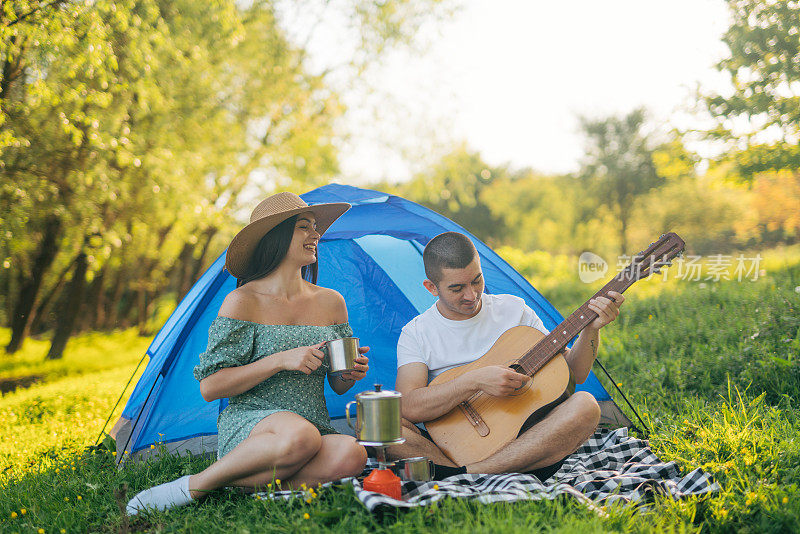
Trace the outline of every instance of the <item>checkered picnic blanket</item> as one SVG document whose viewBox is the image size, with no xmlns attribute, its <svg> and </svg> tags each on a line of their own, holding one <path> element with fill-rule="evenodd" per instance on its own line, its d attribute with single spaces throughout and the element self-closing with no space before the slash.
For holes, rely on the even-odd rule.
<svg viewBox="0 0 800 534">
<path fill-rule="evenodd" d="M 471 499 L 483 503 L 551 499 L 563 494 L 571 495 L 591 508 L 595 509 L 595 504 L 619 501 L 636 502 L 657 493 L 669 495 L 676 499 L 690 495 L 697 495 L 719 491 L 720 487 L 709 475 L 698 468 L 682 476 L 675 462 L 662 462 L 650 449 L 647 442 L 628 436 L 626 428 L 612 430 L 600 429 L 575 453 L 569 457 L 555 474 L 544 483 L 532 475 L 517 473 L 492 475 L 482 474 L 467 474 L 451 476 L 441 481 L 421 482 L 404 482 L 402 488 L 403 500 L 397 500 L 378 493 L 364 490 L 358 477 L 339 481 L 351 483 L 359 500 L 372 512 L 385 508 L 408 508 L 429 505 L 446 497 Z M 292 492 L 271 493 L 271 498 L 292 498 Z M 363 475 L 378 466 L 371 458 Z"/>
</svg>

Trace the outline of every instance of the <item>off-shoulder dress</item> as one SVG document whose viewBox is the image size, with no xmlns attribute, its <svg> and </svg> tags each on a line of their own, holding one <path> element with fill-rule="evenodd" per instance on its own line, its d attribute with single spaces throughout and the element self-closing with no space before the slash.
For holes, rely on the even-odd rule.
<svg viewBox="0 0 800 534">
<path fill-rule="evenodd" d="M 309 375 L 297 371 L 280 371 L 246 392 L 230 397 L 228 406 L 218 415 L 218 458 L 224 456 L 247 437 L 258 422 L 268 416 L 281 411 L 290 411 L 303 417 L 316 426 L 322 434 L 338 433 L 331 425 L 324 395 L 324 382 L 328 368 L 325 363 Z M 200 363 L 194 369 L 195 379 L 200 380 L 226 367 L 242 366 L 283 351 L 302 346 L 306 346 L 353 335 L 348 323 L 325 326 L 305 325 L 269 325 L 221 316 L 214 319 L 210 327 L 207 350 L 200 355 Z"/>
</svg>

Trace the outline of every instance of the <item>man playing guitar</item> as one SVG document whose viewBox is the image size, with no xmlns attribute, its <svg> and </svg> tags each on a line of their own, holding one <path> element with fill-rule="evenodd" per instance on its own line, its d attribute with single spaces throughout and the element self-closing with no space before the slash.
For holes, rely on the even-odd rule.
<svg viewBox="0 0 800 534">
<path fill-rule="evenodd" d="M 398 342 L 396 389 L 402 393 L 402 412 L 406 442 L 388 449 L 387 454 L 394 459 L 425 455 L 436 464 L 436 479 L 459 473 L 485 473 L 530 472 L 543 481 L 556 472 L 567 456 L 575 451 L 594 431 L 600 419 L 600 409 L 592 394 L 576 391 L 539 421 L 487 458 L 458 467 L 426 436 L 427 432 L 414 425 L 439 418 L 479 392 L 495 397 L 508 397 L 532 379 L 505 366 L 493 365 L 472 370 L 448 382 L 430 386 L 431 380 L 444 371 L 473 362 L 485 354 L 506 330 L 519 325 L 531 326 L 547 334 L 547 330 L 537 315 L 521 298 L 511 295 L 490 295 L 484 293 L 484 282 L 479 255 L 468 236 L 455 232 L 447 232 L 434 237 L 425 247 L 423 258 L 427 278 L 423 283 L 426 289 L 438 298 L 435 304 L 404 326 Z M 585 381 L 597 355 L 599 329 L 616 319 L 624 299 L 622 294 L 611 291 L 608 298 L 598 297 L 589 301 L 588 307 L 599 316 L 582 330 L 572 349 L 565 349 L 564 356 L 576 383 Z"/>
</svg>

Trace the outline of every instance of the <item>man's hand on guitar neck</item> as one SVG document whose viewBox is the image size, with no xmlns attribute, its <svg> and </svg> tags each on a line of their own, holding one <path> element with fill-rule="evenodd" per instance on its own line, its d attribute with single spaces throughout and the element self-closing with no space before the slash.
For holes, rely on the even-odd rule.
<svg viewBox="0 0 800 534">
<path fill-rule="evenodd" d="M 589 326 L 594 329 L 597 330 L 610 323 L 618 317 L 620 307 L 626 298 L 620 293 L 615 291 L 608 291 L 608 297 L 601 296 L 589 300 L 587 305 L 589 309 L 595 312 L 598 316 Z"/>
<path fill-rule="evenodd" d="M 495 396 L 508 396 L 512 394 L 530 380 L 529 376 L 514 371 L 508 367 L 498 366 L 489 366 L 473 370 L 463 375 L 463 378 L 471 381 L 475 392 L 481 391 L 487 394 Z"/>
</svg>

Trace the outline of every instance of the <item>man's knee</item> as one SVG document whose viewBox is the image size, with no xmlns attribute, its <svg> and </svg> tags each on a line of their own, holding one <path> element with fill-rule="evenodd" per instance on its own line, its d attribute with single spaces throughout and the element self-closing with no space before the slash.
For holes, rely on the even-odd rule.
<svg viewBox="0 0 800 534">
<path fill-rule="evenodd" d="M 407 429 L 417 434 L 421 434 L 420 430 L 415 424 L 404 418 L 401 418 L 402 429 L 404 436 Z"/>
<path fill-rule="evenodd" d="M 575 416 L 580 422 L 588 428 L 595 428 L 599 423 L 601 415 L 601 409 L 595 397 L 589 393 L 584 391 L 578 391 L 573 394 L 570 399 L 572 402 L 575 412 Z"/>
</svg>

